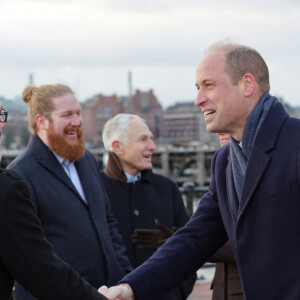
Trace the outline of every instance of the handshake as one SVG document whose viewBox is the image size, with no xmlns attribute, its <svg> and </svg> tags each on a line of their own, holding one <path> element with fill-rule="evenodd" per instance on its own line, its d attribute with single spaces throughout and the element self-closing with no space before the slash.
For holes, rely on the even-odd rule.
<svg viewBox="0 0 300 300">
<path fill-rule="evenodd" d="M 138 247 L 139 249 L 156 250 L 162 245 L 166 242 L 166 240 L 170 237 L 176 232 L 177 228 L 175 226 L 171 229 L 166 226 L 156 219 L 155 222 L 156 227 L 157 226 L 158 230 L 144 229 L 136 229 L 132 235 L 131 238 L 132 238 L 132 242 L 139 245 Z"/>
<path fill-rule="evenodd" d="M 155 224 L 158 228 L 157 230 L 147 229 L 136 229 L 131 237 L 134 244 L 138 244 L 138 248 L 143 249 L 153 250 L 157 250 L 160 246 L 164 244 L 168 238 L 172 236 L 177 230 L 176 226 L 171 229 L 166 226 L 156 219 Z M 135 295 L 129 284 L 123 283 L 109 288 L 105 286 L 100 287 L 98 291 L 110 300 L 135 300 Z"/>
<path fill-rule="evenodd" d="M 98 292 L 103 295 L 108 299 L 111 300 L 135 300 L 135 296 L 133 291 L 130 286 L 131 285 L 125 284 L 119 284 L 119 285 L 108 288 L 107 286 L 103 286 L 98 289 Z"/>
</svg>

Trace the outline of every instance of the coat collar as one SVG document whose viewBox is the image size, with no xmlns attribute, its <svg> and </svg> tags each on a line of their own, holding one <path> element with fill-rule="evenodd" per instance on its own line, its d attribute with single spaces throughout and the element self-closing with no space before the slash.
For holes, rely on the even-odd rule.
<svg viewBox="0 0 300 300">
<path fill-rule="evenodd" d="M 126 175 L 125 175 L 118 157 L 115 153 L 111 152 L 109 152 L 109 156 L 107 165 L 103 171 L 108 177 L 114 180 L 120 181 L 124 183 L 128 182 L 127 181 Z M 152 171 L 151 169 L 149 170 L 145 170 L 141 172 L 141 180 L 144 181 L 152 181 Z"/>
<path fill-rule="evenodd" d="M 57 177 L 66 179 L 64 178 L 66 177 L 61 175 L 65 175 L 68 177 L 65 173 L 62 166 L 52 152 L 37 135 L 36 135 L 31 138 L 31 139 L 28 145 L 28 150 L 33 153 L 33 154 L 36 158 L 39 164 L 40 164 L 51 172 L 55 174 Z"/>
<path fill-rule="evenodd" d="M 116 154 L 112 152 L 109 152 L 109 156 L 107 164 L 103 171 L 109 178 L 120 181 L 126 183 L 127 179 L 122 168 L 119 160 Z"/>
</svg>

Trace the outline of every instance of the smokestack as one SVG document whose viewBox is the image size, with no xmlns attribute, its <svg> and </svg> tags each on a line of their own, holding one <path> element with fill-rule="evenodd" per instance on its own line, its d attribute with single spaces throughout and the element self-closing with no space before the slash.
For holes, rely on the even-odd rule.
<svg viewBox="0 0 300 300">
<path fill-rule="evenodd" d="M 128 73 L 128 81 L 129 93 L 128 98 L 130 99 L 132 95 L 132 74 L 130 70 Z"/>
<path fill-rule="evenodd" d="M 34 82 L 33 75 L 31 72 L 29 75 L 29 85 L 34 85 Z"/>
</svg>

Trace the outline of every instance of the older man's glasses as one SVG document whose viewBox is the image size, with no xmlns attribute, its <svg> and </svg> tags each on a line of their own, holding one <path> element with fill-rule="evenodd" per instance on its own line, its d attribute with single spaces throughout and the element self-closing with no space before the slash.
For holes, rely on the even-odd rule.
<svg viewBox="0 0 300 300">
<path fill-rule="evenodd" d="M 6 109 L 2 108 L 0 111 L 0 122 L 2 123 L 6 123 L 7 119 L 7 117 L 8 113 Z"/>
</svg>

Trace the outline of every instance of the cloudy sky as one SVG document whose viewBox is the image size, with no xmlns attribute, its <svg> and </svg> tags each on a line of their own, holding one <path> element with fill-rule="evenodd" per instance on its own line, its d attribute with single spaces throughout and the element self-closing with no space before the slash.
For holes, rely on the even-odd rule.
<svg viewBox="0 0 300 300">
<path fill-rule="evenodd" d="M 300 106 L 299 84 L 300 68 L 300 2 L 296 0 L 255 0 L 249 1 L 235 0 L 90 0 L 0 0 L 0 95 L 9 98 L 19 97 L 23 89 L 29 82 L 29 74 L 33 73 L 35 85 L 60 82 L 71 86 L 81 101 L 100 93 L 107 95 L 115 94 L 120 95 L 128 95 L 128 71 L 132 72 L 133 89 L 145 91 L 152 90 L 164 107 L 179 101 L 194 100 L 196 95 L 195 80 L 195 69 L 205 50 L 210 44 L 225 38 L 254 47 L 261 53 L 269 66 L 271 82 L 271 93 L 283 97 L 290 105 Z"/>
</svg>

